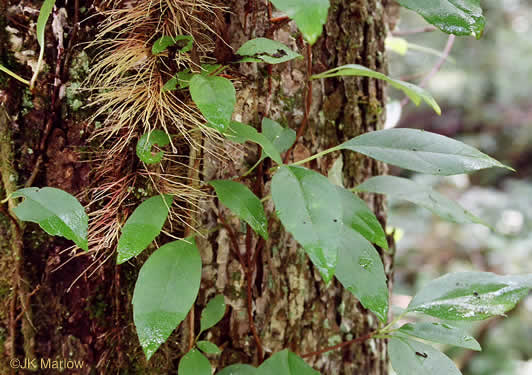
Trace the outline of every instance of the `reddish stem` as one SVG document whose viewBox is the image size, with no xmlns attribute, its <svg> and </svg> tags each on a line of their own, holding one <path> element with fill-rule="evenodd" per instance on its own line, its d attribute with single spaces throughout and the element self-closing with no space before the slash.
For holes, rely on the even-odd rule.
<svg viewBox="0 0 532 375">
<path fill-rule="evenodd" d="M 425 87 L 432 78 L 438 73 L 445 62 L 448 58 L 454 44 L 455 39 L 455 35 L 449 35 L 446 45 L 439 60 L 436 63 L 431 70 L 423 79 L 419 85 L 421 87 Z M 401 107 L 407 104 L 409 100 L 406 96 L 401 103 Z"/>
<path fill-rule="evenodd" d="M 279 16 L 281 17 L 270 18 L 270 22 L 275 23 L 283 22 L 290 19 L 289 18 L 288 16 Z"/>
<path fill-rule="evenodd" d="M 325 348 L 318 351 L 308 353 L 301 355 L 302 358 L 306 358 L 319 355 L 327 352 L 345 347 L 355 343 L 361 343 L 373 337 L 376 333 L 375 331 L 368 333 L 367 334 L 349 341 L 343 342 L 336 345 Z"/>
</svg>

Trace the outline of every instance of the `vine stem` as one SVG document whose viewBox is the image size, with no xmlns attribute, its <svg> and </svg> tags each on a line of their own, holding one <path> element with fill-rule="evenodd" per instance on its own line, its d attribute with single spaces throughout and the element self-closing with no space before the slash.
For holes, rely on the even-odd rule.
<svg viewBox="0 0 532 375">
<path fill-rule="evenodd" d="M 189 150 L 189 168 L 188 177 L 191 182 L 192 180 L 192 187 L 198 189 L 199 187 L 201 155 L 201 149 L 191 146 Z M 195 309 L 193 304 L 188 315 L 188 341 L 189 351 L 192 350 L 195 343 Z M 196 220 L 198 215 L 194 210 L 194 207 L 190 201 L 188 204 L 190 210 L 189 213 L 189 217 L 190 225 L 187 226 L 185 230 L 185 237 L 190 236 L 191 228 Z M 191 134 L 196 144 L 201 145 L 203 144 L 203 137 L 201 132 Z"/>
<path fill-rule="evenodd" d="M 368 333 L 364 335 L 348 341 L 343 342 L 333 346 L 327 347 L 323 349 L 313 352 L 307 353 L 300 356 L 303 358 L 310 357 L 319 355 L 324 353 L 342 348 L 349 345 L 357 343 L 361 343 L 370 339 L 373 338 L 383 339 L 390 338 L 389 334 L 397 330 L 395 329 L 390 330 L 391 327 L 401 319 L 409 312 L 405 311 L 396 318 L 394 319 L 388 324 L 382 328 Z"/>
<path fill-rule="evenodd" d="M 247 300 L 247 312 L 250 329 L 257 347 L 259 364 L 263 362 L 264 357 L 264 353 L 261 341 L 255 326 L 253 318 L 252 305 L 252 273 L 251 266 L 252 262 L 251 255 L 248 251 L 246 260 L 240 251 L 237 238 L 234 232 L 224 219 L 222 215 L 218 215 L 219 219 L 226 230 L 227 230 L 232 247 L 233 253 L 234 251 L 244 271 L 246 280 Z M 246 247 L 249 251 L 251 246 L 250 236 L 246 236 Z M 250 230 L 248 225 L 248 234 Z"/>
<path fill-rule="evenodd" d="M 341 150 L 341 146 L 337 146 L 330 148 L 313 155 L 309 157 L 290 164 L 290 165 L 294 166 L 301 165 L 318 158 L 335 151 Z"/>
<path fill-rule="evenodd" d="M 423 79 L 419 85 L 419 87 L 425 87 L 432 78 L 438 73 L 445 62 L 449 57 L 451 51 L 454 44 L 455 39 L 455 35 L 449 35 L 446 45 L 439 60 L 436 63 L 431 70 Z M 409 101 L 409 100 L 406 96 L 401 103 L 401 106 L 405 106 Z"/>
<path fill-rule="evenodd" d="M 315 356 L 331 351 L 342 348 L 349 345 L 357 343 L 361 343 L 370 339 L 377 334 L 378 334 L 378 331 L 373 331 L 364 335 L 348 341 L 340 343 L 336 345 L 332 346 L 313 352 L 308 353 L 301 355 L 302 358 L 306 358 Z"/>
<path fill-rule="evenodd" d="M 378 331 L 379 334 L 387 333 L 390 332 L 389 329 L 406 315 L 408 314 L 408 311 L 405 311 L 394 319 L 388 324 Z"/>
</svg>

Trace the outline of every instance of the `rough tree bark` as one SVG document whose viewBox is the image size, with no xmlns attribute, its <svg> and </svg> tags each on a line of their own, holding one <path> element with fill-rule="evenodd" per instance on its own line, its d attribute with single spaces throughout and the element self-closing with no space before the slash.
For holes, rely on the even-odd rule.
<svg viewBox="0 0 532 375">
<path fill-rule="evenodd" d="M 237 222 L 228 220 L 243 253 L 247 247 L 259 252 L 252 274 L 248 275 L 230 249 L 232 239 L 225 228 L 198 240 L 203 262 L 202 286 L 195 311 L 196 321 L 202 306 L 216 293 L 223 293 L 230 307 L 223 321 L 209 333 L 208 338 L 223 347 L 223 354 L 211 360 L 219 368 L 236 362 L 257 364 L 259 355 L 248 321 L 248 287 L 245 276 L 251 277 L 252 310 L 255 326 L 266 357 L 284 347 L 302 355 L 363 335 L 377 327 L 377 319 L 335 281 L 327 288 L 302 250 L 275 218 L 270 229 L 271 237 L 266 245 L 240 228 Z M 149 364 L 144 360 L 135 336 L 130 301 L 138 267 L 115 267 L 111 260 L 90 277 L 83 277 L 70 289 L 73 279 L 93 261 L 87 257 L 71 259 L 63 251 L 69 243 L 42 234 L 38 227 L 30 224 L 24 231 L 24 260 L 20 276 L 27 275 L 27 285 L 24 289 L 32 317 L 31 322 L 21 319 L 14 322 L 7 307 L 1 309 L 3 373 L 9 373 L 9 358 L 22 358 L 30 354 L 38 358 L 75 359 L 85 361 L 84 374 L 94 371 L 104 374 L 116 373 L 119 368 L 128 369 L 128 373 L 177 373 L 177 364 L 187 338 L 188 322 L 172 336 Z M 312 49 L 312 72 L 308 72 L 305 59 L 275 66 L 270 70 L 259 64 L 240 64 L 235 119 L 258 127 L 263 116 L 267 116 L 297 130 L 304 118 L 306 76 L 343 64 L 357 63 L 385 73 L 384 40 L 387 28 L 387 0 L 332 0 L 324 35 Z M 22 86 L 10 80 L 2 79 L 2 103 L 10 117 L 19 187 L 29 179 L 40 156 L 43 164 L 33 186 L 54 186 L 78 194 L 89 184 L 87 167 L 80 161 L 80 148 L 87 145 L 83 133 L 91 130 L 85 119 L 89 114 L 76 112 L 64 97 L 54 94 L 54 78 L 68 85 L 79 79 L 71 66 L 83 47 L 69 46 L 66 58 L 58 53 L 56 39 L 46 49 L 46 61 L 51 68 L 35 92 L 32 106 L 25 102 L 30 95 Z M 293 149 L 291 160 L 299 160 L 358 135 L 381 127 L 384 119 L 384 87 L 380 81 L 350 77 L 312 82 L 312 101 L 306 130 Z M 307 47 L 297 35 L 294 23 L 271 23 L 267 0 L 231 0 L 225 4 L 231 12 L 220 17 L 213 27 L 235 51 L 243 42 L 256 37 L 268 37 L 278 40 L 305 55 Z M 374 339 L 325 354 L 306 357 L 307 362 L 323 374 L 387 374 L 386 341 Z M 351 152 L 332 154 L 307 166 L 326 174 L 334 161 L 342 156 L 345 187 L 350 187 L 371 176 L 385 173 L 383 165 Z M 245 172 L 259 157 L 254 149 L 225 145 L 227 153 L 225 162 L 203 155 L 202 179 L 229 178 Z M 2 24 L 20 30 L 23 47 L 36 49 L 34 38 L 27 29 L 21 27 L 37 17 L 22 10 L 18 1 L 2 0 Z M 17 235 L 12 224 L 0 215 L 1 270 L 10 270 L 15 261 L 10 244 Z M 208 228 L 217 227 L 220 217 L 229 217 L 228 213 L 216 200 L 202 201 L 201 224 Z M 3 63 L 29 76 L 31 71 L 14 58 L 13 32 L 1 31 Z M 2 305 L 16 304 L 17 315 L 24 311 L 22 299 L 11 292 L 14 284 L 7 276 L 0 280 Z M 96 23 L 86 22 L 80 36 L 68 21 L 63 32 L 76 43 L 85 41 L 93 35 Z M 379 197 L 364 197 L 384 225 L 384 202 Z M 57 1 L 58 7 L 65 7 L 68 19 L 73 20 L 81 3 Z M 269 195 L 268 165 L 264 165 L 258 187 Z M 383 255 L 387 275 L 391 278 L 392 260 Z M 34 326 L 32 335 L 19 333 L 30 324 Z M 38 9 L 40 1 L 25 1 L 25 5 Z M 18 332 L 11 345 L 10 326 Z M 95 9 L 85 3 L 89 15 Z M 268 212 L 272 214 L 272 204 L 267 203 Z M 223 52 L 224 42 L 217 46 Z M 69 259 L 63 268 L 55 269 Z M 40 150 L 43 139 L 47 146 Z"/>
</svg>

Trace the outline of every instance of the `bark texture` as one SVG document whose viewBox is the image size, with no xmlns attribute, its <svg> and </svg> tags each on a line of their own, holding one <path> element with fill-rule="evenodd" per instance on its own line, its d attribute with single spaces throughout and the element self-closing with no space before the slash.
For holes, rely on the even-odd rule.
<svg viewBox="0 0 532 375">
<path fill-rule="evenodd" d="M 26 357 L 84 360 L 84 369 L 74 373 L 127 374 L 176 374 L 179 359 L 186 347 L 190 325 L 186 321 L 147 364 L 139 347 L 132 321 L 131 295 L 138 270 L 147 255 L 128 265 L 116 268 L 111 260 L 73 283 L 80 274 L 95 262 L 95 256 L 71 258 L 66 250 L 69 242 L 48 237 L 36 225 L 30 224 L 23 228 L 23 259 L 18 262 L 11 246 L 21 240 L 14 225 L 0 213 L 0 303 L 0 333 L 1 373 L 17 373 L 9 365 L 9 359 Z M 269 241 L 265 244 L 242 228 L 215 199 L 202 202 L 201 225 L 211 229 L 219 226 L 221 215 L 233 229 L 241 254 L 257 260 L 252 273 L 247 274 L 232 250 L 229 231 L 222 229 L 198 240 L 203 262 L 202 286 L 195 310 L 196 328 L 201 308 L 216 294 L 223 293 L 230 308 L 222 321 L 204 337 L 223 347 L 222 356 L 209 358 L 218 369 L 233 363 L 258 364 L 258 351 L 248 320 L 248 288 L 246 277 L 251 277 L 252 315 L 266 357 L 286 347 L 299 354 L 312 352 L 365 334 L 377 327 L 377 319 L 335 281 L 327 288 L 302 250 L 275 218 L 272 222 Z M 33 94 L 13 80 L 1 77 L 1 96 L 3 126 L 10 139 L 0 139 L 13 155 L 8 158 L 16 170 L 18 187 L 34 178 L 33 186 L 54 186 L 80 196 L 83 205 L 87 203 L 84 191 L 89 184 L 89 165 L 83 161 L 83 148 L 88 146 L 86 136 L 91 129 L 86 119 L 91 113 L 78 109 L 76 100 L 85 100 L 80 94 L 62 95 L 60 91 L 81 83 L 88 70 L 80 43 L 87 41 L 94 35 L 98 19 L 92 19 L 76 30 L 74 21 L 80 14 L 91 15 L 99 2 L 58 1 L 58 9 L 65 9 L 64 41 L 48 32 L 46 54 L 47 70 Z M 358 135 L 381 127 L 384 119 L 384 87 L 380 81 L 352 77 L 314 81 L 307 129 L 294 148 L 291 160 L 299 160 Z M 344 64 L 357 63 L 385 73 L 384 39 L 387 25 L 387 0 L 333 0 L 323 36 L 312 49 L 312 74 Z M 304 117 L 307 68 L 305 59 L 272 67 L 271 73 L 264 64 L 243 64 L 234 72 L 237 95 L 236 120 L 259 127 L 263 117 L 269 117 L 297 131 Z M 231 12 L 219 15 L 212 27 L 224 40 L 217 40 L 216 59 L 223 60 L 232 57 L 227 44 L 235 50 L 247 40 L 257 37 L 269 37 L 280 41 L 304 55 L 306 48 L 293 23 L 271 24 L 267 1 L 232 0 L 224 3 Z M 36 21 L 36 14 L 27 9 L 39 9 L 40 1 L 1 0 L 0 33 L 2 63 L 26 77 L 31 76 L 31 60 L 23 51 L 38 50 L 34 35 L 24 26 Z M 370 340 L 341 350 L 307 358 L 307 362 L 323 374 L 356 374 L 379 375 L 388 373 L 385 340 Z M 226 152 L 224 161 L 204 153 L 201 166 L 202 179 L 229 178 L 243 174 L 259 157 L 259 150 L 249 145 L 222 144 Z M 386 170 L 381 164 L 351 152 L 329 155 L 306 166 L 326 174 L 336 158 L 343 157 L 345 186 L 350 187 Z M 268 196 L 270 177 L 267 163 L 251 184 Z M 384 201 L 369 195 L 364 197 L 384 225 Z M 14 282 L 15 263 L 25 280 Z M 390 277 L 393 263 L 385 256 L 385 269 Z M 6 169 L 1 170 L 3 181 L 11 181 Z M 274 217 L 271 201 L 267 205 L 268 213 Z M 219 147 L 207 139 L 206 148 Z M 0 187 L 0 199 L 4 196 L 6 187 Z M 42 374 L 58 372 L 41 370 Z"/>
<path fill-rule="evenodd" d="M 287 347 L 299 354 L 307 353 L 361 336 L 377 327 L 377 319 L 360 305 L 352 295 L 335 282 L 327 289 L 301 248 L 275 219 L 270 230 L 271 238 L 261 252 L 253 277 L 254 317 L 266 355 Z M 383 84 L 374 80 L 347 78 L 312 82 L 312 103 L 307 131 L 294 148 L 293 159 L 299 160 L 358 135 L 379 128 L 383 120 Z M 312 74 L 348 63 L 358 63 L 379 71 L 385 71 L 384 40 L 386 31 L 385 2 L 370 0 L 366 1 L 332 1 L 324 37 L 314 46 Z M 231 243 L 228 233 L 222 230 L 200 244 L 206 264 L 203 283 L 211 283 L 212 287 L 202 291 L 202 304 L 214 293 L 222 293 L 230 299 L 231 310 L 227 331 L 219 332 L 214 339 L 219 344 L 229 344 L 220 361 L 223 366 L 236 361 L 257 362 L 256 345 L 250 333 L 246 311 L 246 287 L 245 272 L 230 251 Z M 251 64 L 240 67 L 240 71 L 247 79 L 238 87 L 237 120 L 258 126 L 263 115 L 272 118 L 297 130 L 304 117 L 306 64 L 304 60 L 273 67 L 271 94 L 265 68 Z M 227 40 L 235 50 L 245 41 L 257 37 L 273 37 L 305 55 L 305 46 L 297 39 L 295 26 L 291 23 L 271 33 L 266 4 L 258 1 L 249 9 L 249 1 L 233 1 L 231 5 L 232 15 L 227 21 Z M 313 366 L 324 374 L 387 374 L 386 346 L 384 340 L 371 340 L 361 345 L 357 343 L 348 348 L 308 359 Z M 325 175 L 336 158 L 344 157 L 344 186 L 351 187 L 367 178 L 385 172 L 382 164 L 349 152 L 318 160 L 309 166 Z M 227 149 L 232 162 L 220 166 L 216 160 L 206 159 L 204 174 L 206 179 L 227 178 L 243 173 L 253 164 L 256 154 L 244 152 L 240 149 Z M 383 223 L 385 218 L 383 200 L 374 196 L 366 196 L 368 202 Z M 238 233 L 241 254 L 246 252 L 246 234 Z M 215 215 L 204 215 L 204 225 L 212 227 L 216 225 Z M 213 210 L 227 215 L 222 205 L 217 204 Z M 387 274 L 391 273 L 390 260 L 385 258 Z M 267 177 L 264 195 L 270 194 Z M 270 201 L 269 212 L 274 212 Z"/>
</svg>

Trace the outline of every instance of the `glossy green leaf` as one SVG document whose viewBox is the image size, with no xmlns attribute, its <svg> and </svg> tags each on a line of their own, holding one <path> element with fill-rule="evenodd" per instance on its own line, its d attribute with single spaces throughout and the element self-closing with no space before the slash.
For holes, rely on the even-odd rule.
<svg viewBox="0 0 532 375">
<path fill-rule="evenodd" d="M 277 353 L 276 353 L 262 364 L 256 371 L 256 375 L 270 375 L 274 374 L 285 375 L 320 375 L 319 372 L 313 369 L 301 358 L 295 354 L 286 349 Z"/>
<path fill-rule="evenodd" d="M 271 64 L 277 64 L 289 61 L 296 58 L 301 58 L 303 57 L 280 42 L 265 38 L 256 38 L 246 42 L 238 49 L 237 54 L 244 57 L 240 62 L 263 62 Z"/>
<path fill-rule="evenodd" d="M 227 367 L 221 370 L 217 375 L 257 375 L 257 369 L 254 367 L 249 365 L 243 364 L 235 364 Z"/>
<path fill-rule="evenodd" d="M 182 48 L 178 51 L 184 53 L 191 50 L 193 45 L 194 40 L 192 36 L 186 35 L 179 35 L 175 37 L 169 36 L 163 36 L 155 41 L 152 47 L 152 54 L 156 55 L 162 53 L 168 48 L 174 45 L 179 42 L 185 42 Z"/>
<path fill-rule="evenodd" d="M 212 369 L 209 360 L 202 354 L 197 350 L 193 349 L 183 356 L 183 357 L 180 361 L 178 369 L 178 375 L 212 375 Z"/>
<path fill-rule="evenodd" d="M 203 353 L 208 354 L 212 354 L 217 355 L 221 353 L 222 352 L 218 346 L 208 341 L 203 341 L 203 340 L 197 342 L 197 346 Z"/>
<path fill-rule="evenodd" d="M 141 203 L 133 212 L 126 222 L 122 229 L 117 249 L 118 253 L 117 258 L 117 264 L 121 264 L 141 253 L 159 234 L 167 218 L 169 209 L 172 203 L 173 197 L 169 195 L 164 196 L 159 195 L 150 198 Z"/>
<path fill-rule="evenodd" d="M 226 78 L 215 76 L 207 76 L 196 74 L 191 79 L 189 88 L 192 99 L 208 122 L 207 126 L 213 127 L 223 133 L 229 126 L 236 102 L 236 93 L 233 84 Z"/>
<path fill-rule="evenodd" d="M 458 35 L 474 35 L 477 39 L 481 37 L 485 26 L 485 22 L 480 5 L 480 0 L 398 0 L 399 4 L 420 14 L 427 21 L 446 33 Z"/>
<path fill-rule="evenodd" d="M 445 355 L 431 346 L 425 344 L 418 341 L 400 337 L 393 337 L 389 340 L 388 351 L 392 366 L 398 375 L 461 375 L 454 362 Z"/>
<path fill-rule="evenodd" d="M 246 141 L 250 141 L 259 144 L 262 148 L 263 152 L 271 158 L 278 164 L 282 164 L 282 160 L 279 152 L 277 148 L 274 143 L 264 135 L 260 133 L 258 133 L 256 129 L 248 125 L 240 123 L 241 122 L 231 121 L 229 128 L 225 134 L 227 138 L 233 141 L 238 143 L 242 143 Z"/>
<path fill-rule="evenodd" d="M 200 322 L 200 333 L 216 325 L 224 316 L 226 307 L 225 300 L 223 295 L 217 295 L 216 297 L 212 298 L 202 312 Z"/>
<path fill-rule="evenodd" d="M 420 130 L 403 128 L 395 128 L 366 133 L 350 140 L 338 146 L 337 149 L 345 149 L 361 153 L 378 160 L 407 169 L 423 173 L 438 175 L 451 175 L 467 173 L 491 167 L 499 167 L 512 169 L 472 147 L 463 143 L 441 135 Z"/>
<path fill-rule="evenodd" d="M 208 183 L 213 186 L 220 201 L 241 219 L 250 225 L 253 230 L 267 240 L 268 236 L 267 220 L 262 203 L 245 185 L 234 181 L 226 180 L 213 180 Z"/>
<path fill-rule="evenodd" d="M 199 74 L 204 76 L 208 76 L 219 70 L 223 66 L 220 64 L 202 64 L 200 73 L 193 73 L 190 68 L 184 70 L 177 73 L 172 79 L 168 81 L 165 85 L 167 87 L 165 91 L 176 89 L 178 84 L 181 89 L 189 87 L 190 82 L 194 75 Z"/>
<path fill-rule="evenodd" d="M 45 30 L 47 22 L 52 12 L 53 8 L 55 4 L 55 0 L 45 0 L 42 5 L 39 14 L 37 21 L 36 28 L 36 34 L 38 43 L 42 50 L 45 45 Z"/>
<path fill-rule="evenodd" d="M 301 167 L 289 166 L 282 166 L 275 174 L 272 181 L 272 195 L 278 217 L 286 228 L 304 248 L 313 263 L 319 270 L 326 283 L 332 279 L 336 267 L 338 250 L 348 245 L 343 239 L 351 232 L 359 232 L 386 247 L 386 242 L 383 230 L 374 216 L 360 199 L 350 192 L 329 182 L 327 178 L 316 172 Z"/>
<path fill-rule="evenodd" d="M 358 64 L 349 64 L 343 66 L 337 67 L 322 73 L 312 76 L 313 79 L 327 78 L 341 76 L 360 76 L 374 78 L 386 81 L 393 87 L 402 91 L 418 106 L 422 100 L 434 109 L 437 114 L 441 115 L 441 109 L 432 96 L 432 95 L 422 88 L 410 83 L 390 78 L 384 74 L 380 73 Z"/>
<path fill-rule="evenodd" d="M 423 322 L 419 323 L 409 323 L 401 326 L 398 332 L 411 336 L 434 342 L 456 346 L 477 351 L 481 350 L 480 344 L 471 336 L 466 334 L 463 329 L 457 328 L 444 323 L 432 322 Z"/>
<path fill-rule="evenodd" d="M 12 198 L 17 198 L 21 197 L 25 200 L 12 210 L 19 220 L 24 221 L 36 222 L 47 233 L 54 236 L 59 235 L 75 242 L 77 246 L 87 251 L 88 249 L 87 231 L 88 225 L 88 217 L 83 207 L 76 198 L 66 192 L 59 189 L 49 187 L 39 188 L 32 187 L 18 190 L 12 194 Z"/>
<path fill-rule="evenodd" d="M 153 164 L 158 163 L 162 160 L 164 153 L 161 151 L 154 153 L 152 152 L 152 148 L 155 144 L 160 147 L 164 147 L 170 143 L 170 139 L 167 133 L 161 130 L 153 130 L 153 131 L 143 134 L 140 138 L 137 144 L 136 149 L 136 153 L 140 160 L 141 160 L 147 164 Z"/>
<path fill-rule="evenodd" d="M 140 343 L 148 360 L 164 341 L 165 342 L 172 332 L 184 319 L 193 305 L 198 294 L 201 278 L 201 257 L 193 239 L 174 241 L 166 244 L 154 252 L 143 265 L 139 273 L 135 286 L 133 298 L 133 317 Z"/>
<path fill-rule="evenodd" d="M 354 231 L 345 232 L 342 235 L 343 246 L 339 248 L 336 269 L 336 277 L 340 283 L 356 297 L 357 297 L 364 307 L 373 311 L 382 322 L 386 322 L 388 315 L 389 303 L 388 288 L 386 282 L 386 277 L 381 258 L 373 246 L 363 237 L 358 233 Z"/>
<path fill-rule="evenodd" d="M 361 199 L 348 190 L 341 187 L 337 186 L 336 191 L 338 197 L 341 203 L 342 209 L 342 219 L 343 223 L 356 231 L 369 241 L 377 245 L 386 250 L 388 249 L 388 246 L 385 232 L 375 215 L 368 207 L 366 203 Z"/>
<path fill-rule="evenodd" d="M 292 129 L 283 127 L 277 122 L 268 118 L 264 117 L 262 121 L 262 134 L 272 143 L 279 154 L 283 153 L 292 147 L 296 139 L 296 132 Z M 265 158 L 264 150 L 261 157 L 261 160 Z"/>
<path fill-rule="evenodd" d="M 427 186 L 421 185 L 408 179 L 392 176 L 377 176 L 368 179 L 355 188 L 357 192 L 368 192 L 388 195 L 397 199 L 405 200 L 421 206 L 429 210 L 444 219 L 452 222 L 461 223 L 474 223 L 486 225 L 482 220 L 478 218 L 454 201 L 445 197 L 445 196 Z"/>
<path fill-rule="evenodd" d="M 328 11 L 330 4 L 329 0 L 271 0 L 271 2 L 276 8 L 285 13 L 290 18 L 295 21 L 305 40 L 312 46 L 323 32 L 323 26 L 327 20 Z"/>
<path fill-rule="evenodd" d="M 500 315 L 513 308 L 520 299 L 528 295 L 529 290 L 532 286 L 532 275 L 500 276 L 492 273 L 482 272 L 462 272 L 448 274 L 430 282 L 417 293 L 411 301 L 408 307 L 409 311 L 421 312 L 444 320 L 482 320 L 493 316 Z"/>
</svg>

